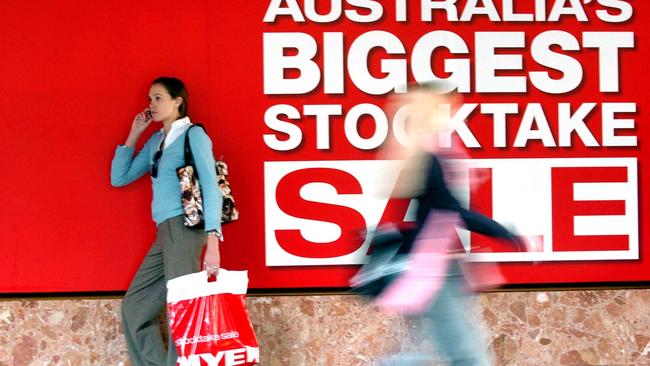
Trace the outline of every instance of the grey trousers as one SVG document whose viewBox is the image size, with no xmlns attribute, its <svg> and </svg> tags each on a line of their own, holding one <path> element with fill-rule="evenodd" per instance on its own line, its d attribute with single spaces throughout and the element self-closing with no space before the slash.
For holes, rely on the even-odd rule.
<svg viewBox="0 0 650 366">
<path fill-rule="evenodd" d="M 147 366 L 176 365 L 177 354 L 170 333 L 169 340 L 169 350 L 165 351 L 164 345 L 159 326 L 158 317 L 162 308 L 166 303 L 166 284 L 168 280 L 187 274 L 200 271 L 200 255 L 207 236 L 202 230 L 188 229 L 183 225 L 183 216 L 176 216 L 165 221 L 158 225 L 156 239 L 141 264 L 122 302 L 121 309 L 123 326 L 132 366 Z"/>
</svg>

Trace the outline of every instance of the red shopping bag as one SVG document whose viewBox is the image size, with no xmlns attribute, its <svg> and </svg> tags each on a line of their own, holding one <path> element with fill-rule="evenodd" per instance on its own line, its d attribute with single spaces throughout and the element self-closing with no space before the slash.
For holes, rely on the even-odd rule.
<svg viewBox="0 0 650 366">
<path fill-rule="evenodd" d="M 208 283 L 208 276 L 206 271 L 186 275 L 168 281 L 167 286 L 168 290 L 167 301 L 170 330 L 178 353 L 177 366 L 219 366 L 254 365 L 259 362 L 259 348 L 245 304 L 245 300 L 248 281 L 247 271 L 231 271 L 220 269 L 216 281 Z"/>
</svg>

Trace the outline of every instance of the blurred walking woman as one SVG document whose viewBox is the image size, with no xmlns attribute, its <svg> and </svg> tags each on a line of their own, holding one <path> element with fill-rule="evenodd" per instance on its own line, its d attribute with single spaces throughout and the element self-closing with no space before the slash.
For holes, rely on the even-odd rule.
<svg viewBox="0 0 650 366">
<path fill-rule="evenodd" d="M 391 108 L 406 107 L 409 124 L 403 144 L 393 141 L 387 146 L 386 158 L 402 161 L 400 177 L 393 191 L 393 197 L 415 199 L 417 203 L 415 229 L 405 234 L 406 239 L 400 251 L 409 254 L 408 270 L 377 297 L 376 303 L 380 308 L 414 314 L 426 320 L 426 332 L 436 344 L 438 351 L 448 359 L 450 365 L 492 365 L 492 356 L 484 343 L 480 331 L 480 317 L 475 314 L 469 301 L 471 293 L 467 291 L 474 279 L 465 275 L 463 261 L 466 250 L 457 240 L 456 226 L 464 227 L 468 230 L 504 240 L 518 248 L 525 248 L 520 239 L 497 222 L 479 213 L 467 210 L 453 193 L 463 188 L 463 182 L 469 182 L 469 167 L 450 161 L 463 157 L 464 153 L 459 147 L 446 148 L 439 145 L 440 138 L 451 129 L 449 116 L 442 112 L 441 105 L 455 106 L 461 102 L 460 95 L 448 91 L 446 84 L 433 82 L 420 85 L 414 84 L 409 86 L 409 93 L 391 97 Z M 415 365 L 433 361 L 430 355 L 406 352 L 401 352 L 378 362 L 381 366 L 396 365 L 400 366 Z"/>
<path fill-rule="evenodd" d="M 209 272 L 216 273 L 220 265 L 219 242 L 222 238 L 221 231 L 221 218 L 222 196 L 216 182 L 212 142 L 202 128 L 187 129 L 193 124 L 188 115 L 188 94 L 182 81 L 176 78 L 162 77 L 153 81 L 149 91 L 149 107 L 135 116 L 126 143 L 117 147 L 111 169 L 111 184 L 116 187 L 125 186 L 149 172 L 153 190 L 152 215 L 157 225 L 156 238 L 137 271 L 122 302 L 122 320 L 132 366 L 145 366 L 176 365 L 177 354 L 170 336 L 169 351 L 165 351 L 157 317 L 166 301 L 166 281 L 179 276 L 200 271 L 200 256 L 203 246 L 207 243 L 204 265 Z M 181 190 L 175 170 L 184 165 L 184 137 L 188 132 L 190 145 L 201 184 L 204 203 L 205 225 L 203 230 L 190 229 L 184 226 Z M 150 137 L 139 152 L 134 156 L 135 145 L 146 128 L 154 121 L 162 123 L 162 128 Z"/>
</svg>

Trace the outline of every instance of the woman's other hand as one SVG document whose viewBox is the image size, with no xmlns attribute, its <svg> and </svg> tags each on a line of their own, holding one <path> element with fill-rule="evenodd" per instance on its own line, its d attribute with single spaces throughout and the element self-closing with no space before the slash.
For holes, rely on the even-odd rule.
<svg viewBox="0 0 650 366">
<path fill-rule="evenodd" d="M 220 267 L 220 260 L 219 241 L 218 237 L 211 235 L 207 235 L 207 247 L 204 259 L 204 267 L 210 277 L 217 274 Z"/>
</svg>

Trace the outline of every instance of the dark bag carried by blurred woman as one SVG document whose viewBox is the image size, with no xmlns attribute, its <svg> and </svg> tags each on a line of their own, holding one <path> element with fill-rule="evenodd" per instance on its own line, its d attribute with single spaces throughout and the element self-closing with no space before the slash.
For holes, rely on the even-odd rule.
<svg viewBox="0 0 650 366">
<path fill-rule="evenodd" d="M 372 298 L 376 297 L 388 286 L 406 269 L 408 262 L 408 253 L 400 252 L 405 240 L 403 232 L 393 225 L 389 226 L 378 228 L 372 233 L 373 237 L 370 246 L 371 252 L 366 262 L 355 275 L 351 278 L 350 283 L 351 289 L 354 293 Z"/>
<path fill-rule="evenodd" d="M 184 166 L 177 169 L 177 175 L 179 179 L 181 187 L 181 197 L 184 214 L 184 222 L 185 226 L 195 228 L 200 228 L 204 226 L 203 203 L 199 179 L 196 171 L 189 141 L 189 132 L 191 128 L 198 127 L 205 129 L 201 124 L 194 124 L 187 129 L 184 142 L 184 158 L 185 162 Z M 215 166 L 217 182 L 223 196 L 223 205 L 221 222 L 224 224 L 238 220 L 239 214 L 232 192 L 229 181 L 227 180 L 228 172 L 228 166 L 223 159 L 215 160 Z"/>
</svg>

